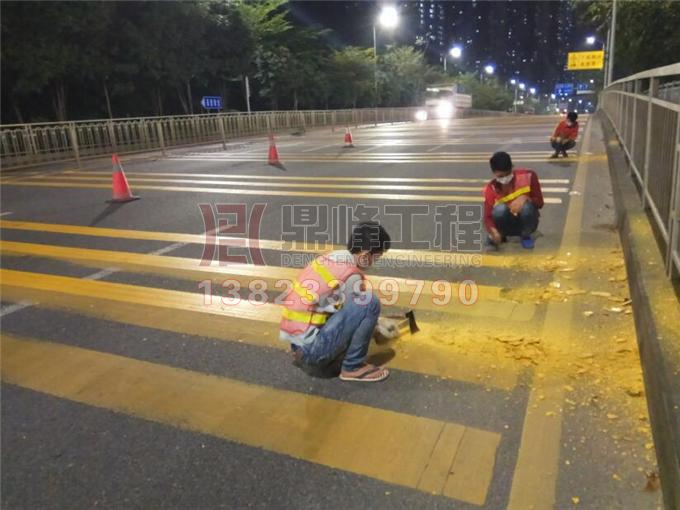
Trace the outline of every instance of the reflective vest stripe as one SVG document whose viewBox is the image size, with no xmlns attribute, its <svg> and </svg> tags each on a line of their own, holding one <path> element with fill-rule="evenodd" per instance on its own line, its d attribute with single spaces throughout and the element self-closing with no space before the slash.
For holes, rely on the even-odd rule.
<svg viewBox="0 0 680 510">
<path fill-rule="evenodd" d="M 284 318 L 292 321 L 315 325 L 323 325 L 327 320 L 328 314 L 323 313 L 319 313 L 304 311 L 299 311 L 291 310 L 287 308 L 283 308 L 282 313 Z"/>
<path fill-rule="evenodd" d="M 331 273 L 329 269 L 325 267 L 321 264 L 315 259 L 311 265 L 312 270 L 318 274 L 331 288 L 337 287 L 339 282 L 338 282 L 336 277 Z M 330 285 L 331 281 L 335 283 L 335 285 Z"/>
<path fill-rule="evenodd" d="M 530 186 L 524 186 L 507 195 L 496 200 L 494 206 L 499 204 L 508 202 L 516 198 L 521 195 L 526 193 L 530 193 L 531 189 Z"/>
<path fill-rule="evenodd" d="M 293 290 L 301 297 L 311 302 L 315 301 L 316 295 L 307 288 L 301 285 L 299 281 L 293 281 Z"/>
</svg>

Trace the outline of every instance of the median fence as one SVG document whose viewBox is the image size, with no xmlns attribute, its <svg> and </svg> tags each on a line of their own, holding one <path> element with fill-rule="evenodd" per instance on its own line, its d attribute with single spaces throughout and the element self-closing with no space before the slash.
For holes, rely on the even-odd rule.
<svg viewBox="0 0 680 510">
<path fill-rule="evenodd" d="M 614 82 L 601 93 L 600 106 L 611 122 L 629 162 L 633 178 L 640 191 L 643 206 L 650 211 L 657 229 L 665 244 L 666 273 L 670 277 L 680 274 L 680 102 L 671 100 L 677 95 L 669 93 L 675 90 L 680 76 L 680 63 L 640 73 Z"/>
<path fill-rule="evenodd" d="M 393 108 L 330 110 L 267 111 L 249 113 L 223 113 L 181 116 L 147 117 L 6 125 L 0 126 L 0 157 L 3 168 L 13 168 L 49 162 L 74 160 L 80 165 L 80 160 L 114 153 L 129 153 L 159 150 L 163 152 L 170 148 L 209 143 L 226 143 L 230 140 L 256 135 L 284 132 L 303 132 L 307 129 L 323 127 L 340 128 L 371 124 L 413 121 L 418 107 Z M 491 112 L 476 110 L 459 110 L 459 117 L 501 115 L 508 115 L 502 112 Z"/>
</svg>

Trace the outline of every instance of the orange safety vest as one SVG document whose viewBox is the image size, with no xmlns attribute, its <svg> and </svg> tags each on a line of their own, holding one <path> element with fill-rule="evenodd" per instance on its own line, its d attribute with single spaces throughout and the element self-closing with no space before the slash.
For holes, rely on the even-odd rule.
<svg viewBox="0 0 680 510">
<path fill-rule="evenodd" d="M 327 296 L 336 289 L 352 275 L 359 274 L 364 281 L 364 276 L 360 269 L 352 262 L 340 262 L 332 260 L 326 255 L 320 255 L 312 263 L 302 270 L 294 282 L 291 289 L 285 294 L 283 301 L 283 308 L 280 329 L 291 335 L 297 335 L 305 333 L 312 326 L 323 326 L 331 313 L 314 311 L 321 299 Z"/>
<path fill-rule="evenodd" d="M 494 206 L 511 201 L 524 194 L 530 194 L 531 190 L 531 172 L 514 173 L 515 185 L 515 189 L 507 195 L 497 198 L 494 204 Z"/>
</svg>

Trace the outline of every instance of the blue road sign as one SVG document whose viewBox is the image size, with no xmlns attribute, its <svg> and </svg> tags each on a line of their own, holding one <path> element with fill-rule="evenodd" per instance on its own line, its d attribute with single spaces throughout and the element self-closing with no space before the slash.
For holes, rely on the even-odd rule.
<svg viewBox="0 0 680 510">
<path fill-rule="evenodd" d="M 222 98 L 219 96 L 204 96 L 201 100 L 201 105 L 204 109 L 208 110 L 213 109 L 217 110 L 221 110 L 222 106 Z"/>
<path fill-rule="evenodd" d="M 555 85 L 555 93 L 557 96 L 564 95 L 570 95 L 574 93 L 574 87 L 573 83 L 559 83 Z"/>
</svg>

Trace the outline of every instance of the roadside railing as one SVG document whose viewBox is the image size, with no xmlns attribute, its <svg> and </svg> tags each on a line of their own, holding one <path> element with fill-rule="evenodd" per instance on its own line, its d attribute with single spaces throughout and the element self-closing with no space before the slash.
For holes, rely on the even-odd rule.
<svg viewBox="0 0 680 510">
<path fill-rule="evenodd" d="M 329 110 L 270 111 L 247 113 L 228 113 L 181 116 L 147 117 L 6 125 L 0 126 L 0 161 L 3 168 L 14 168 L 56 161 L 76 161 L 79 166 L 81 160 L 117 152 L 121 154 L 159 150 L 165 154 L 166 149 L 210 143 L 226 143 L 231 140 L 261 134 L 302 131 L 313 128 L 328 127 L 332 129 L 371 124 L 413 121 L 418 107 L 395 108 Z M 459 110 L 459 117 L 497 116 L 509 114 L 502 112 L 469 110 Z"/>
<path fill-rule="evenodd" d="M 680 63 L 643 72 L 614 82 L 601 93 L 599 104 L 610 120 L 629 161 L 633 178 L 640 191 L 643 206 L 649 210 L 665 244 L 666 273 L 670 278 L 680 273 L 680 103 L 672 101 L 680 73 Z"/>
</svg>

